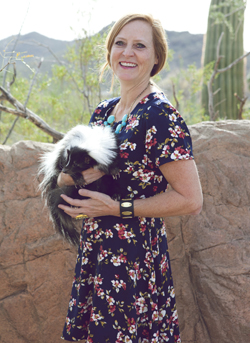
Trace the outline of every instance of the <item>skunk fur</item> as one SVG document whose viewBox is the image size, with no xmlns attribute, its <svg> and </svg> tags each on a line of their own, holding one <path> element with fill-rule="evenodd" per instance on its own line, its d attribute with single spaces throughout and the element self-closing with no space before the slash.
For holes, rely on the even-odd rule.
<svg viewBox="0 0 250 343">
<path fill-rule="evenodd" d="M 115 178 L 119 170 L 117 166 L 118 146 L 117 136 L 110 127 L 92 126 L 78 125 L 72 129 L 65 135 L 63 139 L 56 143 L 53 150 L 44 154 L 41 158 L 41 162 L 38 175 L 44 174 L 43 180 L 39 186 L 50 212 L 50 217 L 57 232 L 64 236 L 69 242 L 78 245 L 79 241 L 79 234 L 75 227 L 73 219 L 57 206 L 60 204 L 70 205 L 61 198 L 60 194 L 65 194 L 72 198 L 84 199 L 79 195 L 78 190 L 83 187 L 92 190 L 101 192 L 109 195 L 114 198 L 117 198 L 117 189 L 115 185 Z M 97 168 L 105 173 L 103 177 L 96 181 L 86 186 L 81 171 L 85 170 L 93 167 Z M 57 180 L 60 171 L 69 174 L 75 182 L 75 186 L 68 186 L 58 187 Z"/>
</svg>

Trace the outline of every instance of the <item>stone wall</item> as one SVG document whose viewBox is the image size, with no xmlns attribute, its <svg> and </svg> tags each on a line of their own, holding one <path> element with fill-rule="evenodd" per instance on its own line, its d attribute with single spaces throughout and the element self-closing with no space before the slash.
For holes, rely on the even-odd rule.
<svg viewBox="0 0 250 343">
<path fill-rule="evenodd" d="M 214 123 L 209 122 L 193 125 L 190 129 L 193 138 L 195 159 L 197 164 L 202 185 L 204 200 L 203 210 L 200 215 L 167 219 L 168 236 L 170 248 L 170 253 L 177 297 L 177 308 L 179 312 L 183 343 L 227 343 L 231 342 L 244 343 L 250 341 L 250 196 L 250 121 L 223 121 Z"/>
<path fill-rule="evenodd" d="M 250 176 L 250 121 L 222 121 L 217 123 L 206 122 L 191 126 L 190 130 L 193 138 L 194 152 L 204 194 L 204 204 L 202 212 L 197 216 L 166 218 L 169 246 L 183 343 L 226 343 L 230 342 L 245 343 L 249 341 L 250 333 Z M 22 141 L 10 147 L 0 145 L 0 343 L 59 343 L 69 301 L 77 251 L 56 234 L 48 220 L 48 212 L 43 207 L 37 187 L 39 182 L 36 177 L 39 155 L 50 148 L 50 144 Z"/>
</svg>

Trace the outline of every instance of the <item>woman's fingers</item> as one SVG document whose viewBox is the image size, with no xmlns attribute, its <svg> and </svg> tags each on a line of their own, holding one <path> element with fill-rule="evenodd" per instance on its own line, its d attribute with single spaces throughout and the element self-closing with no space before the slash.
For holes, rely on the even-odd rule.
<svg viewBox="0 0 250 343">
<path fill-rule="evenodd" d="M 83 214 L 81 206 L 82 206 L 82 200 L 77 199 L 73 199 L 63 194 L 61 196 L 69 205 L 69 206 L 61 204 L 58 205 L 59 208 L 63 210 L 63 211 L 69 215 L 74 218 L 78 215 L 81 214 Z"/>
<path fill-rule="evenodd" d="M 84 178 L 85 184 L 89 184 L 97 180 L 103 176 L 104 174 L 104 173 L 97 169 L 93 168 L 90 168 L 82 172 L 83 178 Z M 59 187 L 65 186 L 70 186 L 75 184 L 74 181 L 70 175 L 65 173 L 61 172 L 58 177 L 57 183 Z"/>
<path fill-rule="evenodd" d="M 57 182 L 58 186 L 61 187 L 65 185 L 68 186 L 74 185 L 74 182 L 72 178 L 69 174 L 64 174 L 66 173 L 61 172 L 58 177 Z"/>
<path fill-rule="evenodd" d="M 96 191 L 91 191 L 87 189 L 81 188 L 83 189 L 81 189 L 77 192 L 82 196 L 94 199 L 98 199 L 102 198 L 102 194 L 105 196 L 107 196 L 103 194 L 104 193 L 94 192 Z"/>
<path fill-rule="evenodd" d="M 78 199 L 74 199 L 69 197 L 64 194 L 62 194 L 61 197 L 70 205 L 74 207 L 80 207 L 82 204 L 82 200 Z"/>
<path fill-rule="evenodd" d="M 63 211 L 72 217 L 75 218 L 77 215 L 82 214 L 88 215 L 90 217 L 101 216 L 106 215 L 110 215 L 112 210 L 114 206 L 114 201 L 108 195 L 101 193 L 84 189 L 80 189 L 78 193 L 88 199 L 73 199 L 63 194 L 60 196 L 70 205 L 63 205 L 61 204 L 57 206 L 63 210 Z"/>
<path fill-rule="evenodd" d="M 83 177 L 87 185 L 97 180 L 103 176 L 104 174 L 104 173 L 97 169 L 93 168 L 86 169 L 88 170 L 82 171 L 82 173 Z"/>
<path fill-rule="evenodd" d="M 86 211 L 88 211 L 86 205 L 88 200 L 84 199 L 73 199 L 63 194 L 61 196 L 69 205 L 69 206 L 61 204 L 57 206 L 63 210 L 63 211 L 69 215 L 74 218 L 78 215 L 81 214 L 87 214 Z M 80 195 L 86 196 L 86 197 L 95 199 L 99 198 L 99 195 L 103 195 L 100 193 L 91 191 L 83 189 L 82 188 L 79 192 Z"/>
</svg>

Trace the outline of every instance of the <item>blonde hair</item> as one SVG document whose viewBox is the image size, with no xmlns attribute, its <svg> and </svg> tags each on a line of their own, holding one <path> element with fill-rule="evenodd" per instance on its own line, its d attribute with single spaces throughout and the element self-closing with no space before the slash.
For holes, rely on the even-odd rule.
<svg viewBox="0 0 250 343">
<path fill-rule="evenodd" d="M 166 62 L 168 53 L 168 47 L 165 30 L 163 28 L 161 23 L 158 19 L 154 19 L 152 15 L 148 14 L 127 14 L 121 18 L 114 24 L 109 33 L 106 39 L 106 61 L 101 70 L 100 80 L 102 79 L 104 72 L 106 68 L 111 67 L 110 58 L 111 50 L 114 43 L 115 38 L 124 26 L 132 21 L 139 20 L 145 21 L 152 27 L 153 41 L 155 53 L 158 59 L 158 64 L 155 64 L 151 72 L 151 78 L 162 70 Z M 112 82 L 113 85 L 113 79 Z"/>
</svg>

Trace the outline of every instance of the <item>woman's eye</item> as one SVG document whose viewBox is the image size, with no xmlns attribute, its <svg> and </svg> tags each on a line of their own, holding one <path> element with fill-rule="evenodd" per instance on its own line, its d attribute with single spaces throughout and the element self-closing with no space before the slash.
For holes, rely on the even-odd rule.
<svg viewBox="0 0 250 343">
<path fill-rule="evenodd" d="M 145 46 L 145 45 L 141 43 L 137 43 L 136 47 L 137 45 L 137 48 L 141 49 L 146 47 Z"/>
<path fill-rule="evenodd" d="M 121 46 L 124 44 L 122 41 L 119 41 L 115 42 L 116 45 Z"/>
</svg>

